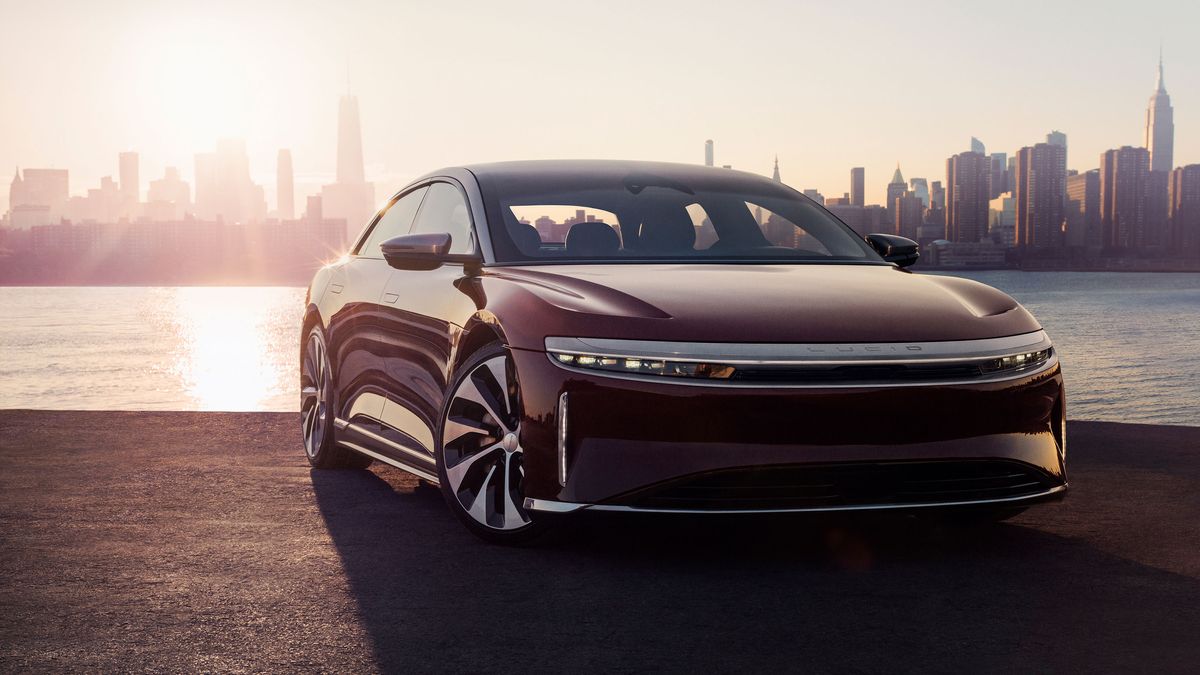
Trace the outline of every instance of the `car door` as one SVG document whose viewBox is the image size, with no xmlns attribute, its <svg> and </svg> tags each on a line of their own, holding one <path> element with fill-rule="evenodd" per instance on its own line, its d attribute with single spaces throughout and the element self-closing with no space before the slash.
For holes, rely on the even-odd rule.
<svg viewBox="0 0 1200 675">
<path fill-rule="evenodd" d="M 452 350 L 462 326 L 476 310 L 476 303 L 459 289 L 466 276 L 463 263 L 447 263 L 433 270 L 393 270 L 382 295 L 382 316 L 386 317 L 386 356 L 381 362 L 389 391 L 382 418 L 384 436 L 432 460 L 434 438 L 449 374 Z M 446 180 L 431 184 L 412 228 L 412 233 L 450 233 L 452 254 L 469 254 L 477 252 L 478 248 L 467 197 L 459 184 Z"/>
<path fill-rule="evenodd" d="M 426 191 L 425 185 L 402 193 L 383 209 L 331 281 L 327 297 L 333 295 L 338 308 L 330 317 L 330 339 L 338 391 L 338 417 L 348 423 L 347 428 L 360 443 L 376 444 L 386 395 L 386 383 L 380 379 L 376 364 L 387 345 L 380 340 L 380 299 L 392 270 L 383 258 L 378 245 L 388 239 L 408 232 Z"/>
</svg>

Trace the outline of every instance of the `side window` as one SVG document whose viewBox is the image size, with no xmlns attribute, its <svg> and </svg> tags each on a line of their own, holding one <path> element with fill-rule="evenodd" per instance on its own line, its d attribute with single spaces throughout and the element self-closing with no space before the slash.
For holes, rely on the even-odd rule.
<svg viewBox="0 0 1200 675">
<path fill-rule="evenodd" d="M 430 233 L 448 233 L 452 236 L 450 253 L 463 254 L 472 252 L 474 248 L 474 240 L 468 206 L 460 191 L 454 186 L 447 183 L 434 183 L 430 187 L 412 230 L 413 234 Z"/>
<path fill-rule="evenodd" d="M 746 206 L 751 210 L 765 237 L 772 246 L 787 248 L 800 252 L 824 256 L 832 255 L 826 246 L 806 229 L 793 221 L 758 204 L 747 202 Z"/>
<path fill-rule="evenodd" d="M 379 247 L 384 242 L 392 238 L 409 233 L 415 216 L 422 202 L 423 197 L 429 188 L 422 187 L 406 194 L 389 206 L 375 225 L 363 245 L 359 249 L 358 254 L 368 257 L 382 258 L 382 254 Z"/>
</svg>

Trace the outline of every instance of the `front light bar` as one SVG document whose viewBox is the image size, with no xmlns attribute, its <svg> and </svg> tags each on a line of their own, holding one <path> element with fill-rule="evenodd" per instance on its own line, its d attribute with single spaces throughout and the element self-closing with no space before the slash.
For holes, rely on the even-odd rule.
<svg viewBox="0 0 1200 675">
<path fill-rule="evenodd" d="M 553 359 L 560 364 L 582 368 L 632 374 L 715 379 L 730 379 L 736 370 L 733 366 L 721 364 L 674 361 L 597 355 L 577 354 L 558 352 L 550 352 Z"/>
<path fill-rule="evenodd" d="M 765 386 L 772 383 L 783 386 L 844 386 L 966 383 L 1002 379 L 1040 371 L 1058 361 L 1049 339 L 1042 330 L 1029 334 L 993 339 L 924 343 L 814 344 L 678 343 L 608 339 L 546 338 L 546 352 L 551 361 L 564 368 L 603 372 L 618 376 L 663 377 L 699 381 Z"/>
</svg>

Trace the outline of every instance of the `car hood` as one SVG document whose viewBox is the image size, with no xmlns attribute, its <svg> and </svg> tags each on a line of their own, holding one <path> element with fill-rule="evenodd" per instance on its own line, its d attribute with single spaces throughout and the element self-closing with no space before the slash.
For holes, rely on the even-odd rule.
<svg viewBox="0 0 1200 675">
<path fill-rule="evenodd" d="M 764 342 L 823 343 L 914 342 L 992 338 L 1039 330 L 1038 322 L 1011 297 L 984 284 L 956 277 L 915 274 L 887 265 L 834 265 L 612 264 L 608 265 L 555 265 L 490 268 L 481 280 L 490 305 L 520 315 L 500 318 L 513 346 L 541 349 L 546 336 L 595 337 L 713 342 Z"/>
</svg>

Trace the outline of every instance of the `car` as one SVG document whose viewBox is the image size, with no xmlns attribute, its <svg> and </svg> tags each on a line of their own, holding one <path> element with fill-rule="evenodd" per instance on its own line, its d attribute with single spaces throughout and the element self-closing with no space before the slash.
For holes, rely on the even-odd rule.
<svg viewBox="0 0 1200 675">
<path fill-rule="evenodd" d="M 813 200 L 777 181 L 730 169 L 665 163 L 596 160 L 503 162 L 441 169 L 410 183 L 379 210 L 343 258 L 318 270 L 308 291 L 300 354 L 303 439 L 307 458 L 315 468 L 364 468 L 374 460 L 400 468 L 438 486 L 450 509 L 472 532 L 491 542 L 521 543 L 582 512 L 710 514 L 871 511 L 930 513 L 971 520 L 1001 519 L 1065 494 L 1065 394 L 1058 354 L 1037 320 L 1010 296 L 973 280 L 910 271 L 920 254 L 914 241 L 886 233 L 861 236 Z"/>
</svg>

